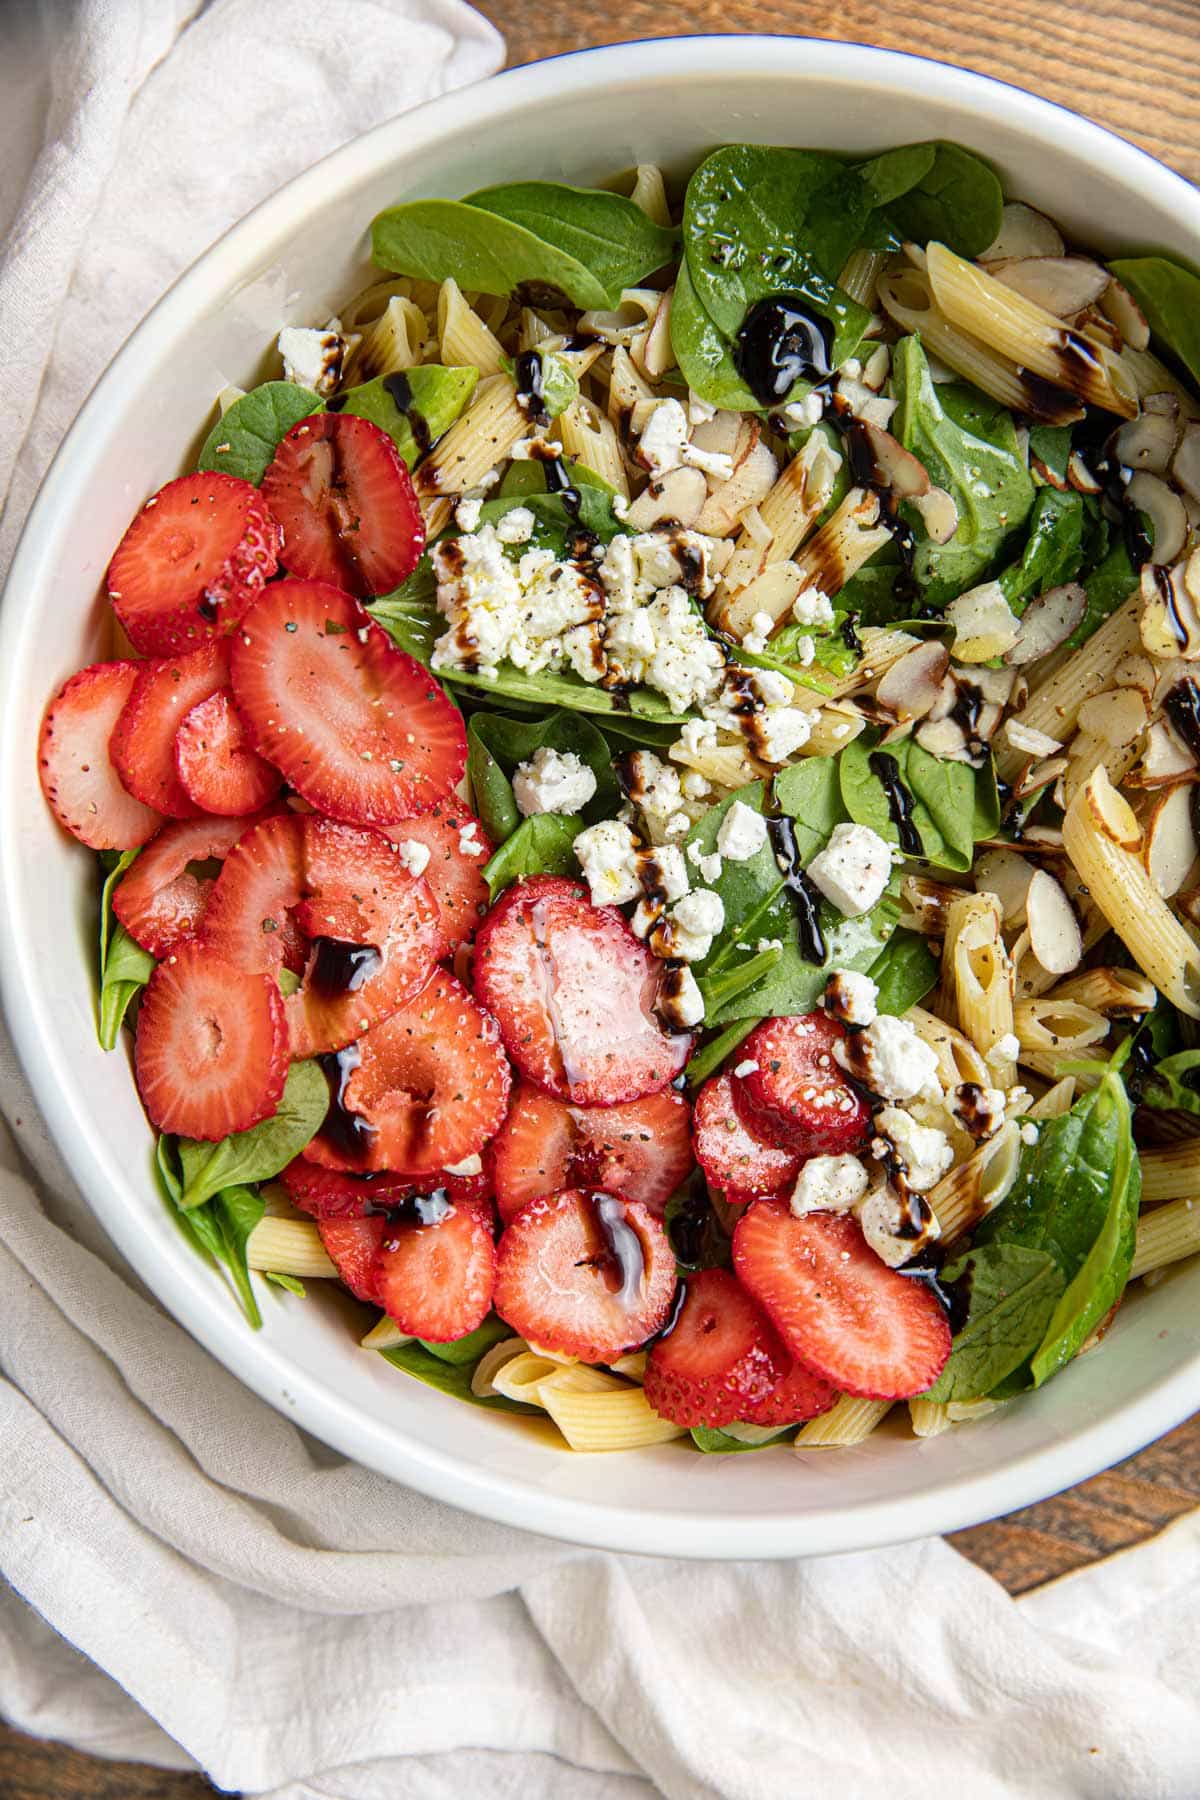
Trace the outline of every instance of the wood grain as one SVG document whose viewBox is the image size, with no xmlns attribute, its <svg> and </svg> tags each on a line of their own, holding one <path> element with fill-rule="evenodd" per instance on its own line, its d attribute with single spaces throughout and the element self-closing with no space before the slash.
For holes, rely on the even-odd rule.
<svg viewBox="0 0 1200 1800">
<path fill-rule="evenodd" d="M 648 0 L 628 0 L 619 10 L 598 0 L 542 0 L 535 8 L 517 0 L 483 0 L 482 9 L 506 35 L 512 65 L 596 44 L 691 33 L 768 31 L 872 43 L 975 68 L 1060 102 L 1114 129 L 1194 179 L 1200 178 L 1200 0 L 1095 0 L 1085 9 L 1072 0 L 938 0 L 908 0 L 903 8 L 862 0 L 813 0 L 813 4 L 789 4 L 787 0 L 679 0 L 669 9 Z M 1016 1595 L 1146 1538 L 1200 1503 L 1200 1415 L 1132 1459 L 1071 1491 L 951 1538 L 956 1547 Z M 214 1791 L 201 1777 L 104 1762 L 0 1728 L 0 1797 L 4 1800 L 195 1800 Z"/>
</svg>

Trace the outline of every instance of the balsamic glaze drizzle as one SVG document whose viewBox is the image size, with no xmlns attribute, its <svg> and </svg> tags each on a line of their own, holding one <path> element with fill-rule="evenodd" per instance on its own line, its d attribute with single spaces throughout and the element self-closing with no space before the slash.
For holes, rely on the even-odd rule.
<svg viewBox="0 0 1200 1800">
<path fill-rule="evenodd" d="M 428 450 L 432 442 L 432 433 L 426 416 L 415 406 L 411 384 L 407 375 L 402 371 L 383 376 L 383 385 L 399 411 L 404 415 L 418 449 L 422 453 Z"/>
<path fill-rule="evenodd" d="M 544 366 L 541 353 L 534 348 L 520 353 L 516 359 L 514 367 L 517 403 L 531 424 L 547 425 L 550 421 L 545 403 L 544 380 Z"/>
<path fill-rule="evenodd" d="M 318 936 L 312 940 L 314 957 L 307 979 L 308 989 L 322 998 L 335 999 L 357 990 L 380 971 L 384 960 L 381 951 L 375 945 L 354 943 L 328 936 Z"/>
<path fill-rule="evenodd" d="M 832 323 L 807 309 L 801 295 L 785 293 L 764 298 L 751 305 L 737 334 L 734 361 L 738 374 L 762 404 L 769 407 L 782 403 L 798 380 L 824 381 L 832 374 L 831 353 L 833 333 Z"/>
<path fill-rule="evenodd" d="M 767 818 L 767 830 L 776 861 L 795 910 L 801 956 L 817 966 L 825 963 L 828 951 L 819 918 L 819 896 L 802 867 L 792 819 L 784 815 Z"/>
<path fill-rule="evenodd" d="M 906 856 L 919 857 L 923 856 L 923 846 L 912 816 L 913 801 L 912 796 L 900 777 L 896 758 L 884 751 L 874 751 L 868 757 L 868 768 L 884 788 L 890 815 L 897 831 L 900 848 Z"/>
<path fill-rule="evenodd" d="M 618 1297 L 619 1304 L 627 1311 L 632 1311 L 640 1296 L 645 1274 L 645 1261 L 641 1241 L 628 1220 L 624 1203 L 619 1198 L 603 1193 L 594 1193 L 592 1198 L 595 1214 L 610 1256 L 616 1262 L 621 1274 L 621 1285 Z"/>
<path fill-rule="evenodd" d="M 345 1091 L 351 1076 L 361 1063 L 361 1053 L 357 1043 L 351 1043 L 338 1051 L 318 1054 L 317 1059 L 330 1088 L 330 1106 L 319 1135 L 340 1155 L 348 1160 L 359 1161 L 367 1155 L 376 1128 L 366 1119 L 345 1106 Z"/>
</svg>

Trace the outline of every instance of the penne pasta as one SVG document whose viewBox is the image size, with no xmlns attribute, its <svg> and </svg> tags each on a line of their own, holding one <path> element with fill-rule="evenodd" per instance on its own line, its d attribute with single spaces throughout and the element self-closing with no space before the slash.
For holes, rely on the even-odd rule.
<svg viewBox="0 0 1200 1800">
<path fill-rule="evenodd" d="M 914 1435 L 920 1438 L 934 1437 L 951 1428 L 952 1422 L 947 1405 L 918 1396 L 908 1402 L 911 1425 Z"/>
<path fill-rule="evenodd" d="M 556 1383 L 543 1384 L 539 1398 L 572 1450 L 580 1452 L 596 1452 L 634 1449 L 668 1441 L 686 1435 L 686 1429 L 659 1417 L 651 1408 L 641 1387 L 620 1383 L 607 1390 L 591 1390 Z"/>
<path fill-rule="evenodd" d="M 796 599 L 802 584 L 802 578 L 778 580 L 772 585 L 764 581 L 770 567 L 786 569 L 790 578 L 795 572 L 790 560 L 829 501 L 841 459 L 816 433 L 787 465 L 756 511 L 761 533 L 757 536 L 744 528 L 739 536 L 712 609 L 715 623 L 741 639 L 757 612 L 767 612 L 777 622 Z"/>
<path fill-rule="evenodd" d="M 504 371 L 504 351 L 499 341 L 473 308 L 469 306 L 456 282 L 449 278 L 441 284 L 438 301 L 437 317 L 440 358 L 444 365 L 476 367 L 482 378 L 501 375 Z"/>
<path fill-rule="evenodd" d="M 422 361 L 429 341 L 428 323 L 422 310 L 414 301 L 401 295 L 392 295 L 382 314 L 362 326 L 360 339 L 347 359 L 343 382 L 353 385 L 407 369 Z"/>
<path fill-rule="evenodd" d="M 1041 1120 L 1061 1116 L 1067 1113 L 1073 1104 L 1078 1083 L 1076 1075 L 1066 1075 L 1056 1082 L 1030 1106 L 1026 1115 L 1030 1120 Z"/>
<path fill-rule="evenodd" d="M 396 1347 L 415 1341 L 411 1334 L 404 1334 L 393 1320 L 385 1314 L 380 1317 L 376 1324 L 360 1341 L 360 1347 L 377 1351 Z"/>
<path fill-rule="evenodd" d="M 1021 1152 L 1020 1128 L 1015 1120 L 1008 1120 L 994 1136 L 983 1143 L 964 1161 L 948 1172 L 930 1191 L 927 1197 L 940 1227 L 940 1242 L 946 1247 L 967 1233 L 1006 1196 L 1016 1176 Z"/>
<path fill-rule="evenodd" d="M 892 540 L 888 526 L 879 522 L 881 514 L 879 496 L 871 490 L 853 486 L 833 515 L 807 543 L 794 560 L 799 573 L 799 587 L 814 586 L 829 598 L 836 596 L 850 579 L 879 549 Z"/>
<path fill-rule="evenodd" d="M 1015 715 L 1021 725 L 1064 741 L 1075 731 L 1082 705 L 1110 685 L 1115 666 L 1122 658 L 1140 649 L 1136 593 L 1105 621 L 1086 643 L 1066 658 L 1052 675 L 1033 690 L 1023 708 Z M 995 758 L 998 776 L 1010 783 L 1020 772 L 1027 758 L 1022 752 L 1002 747 Z"/>
<path fill-rule="evenodd" d="M 1135 1279 L 1197 1253 L 1200 1249 L 1200 1204 L 1188 1196 L 1154 1207 L 1139 1218 L 1130 1280 Z"/>
<path fill-rule="evenodd" d="M 1140 1158 L 1142 1173 L 1142 1204 L 1186 1199 L 1200 1198 L 1200 1136 L 1157 1149 L 1142 1151 Z"/>
<path fill-rule="evenodd" d="M 947 907 L 942 978 L 949 982 L 960 1029 L 982 1055 L 991 1073 L 991 1084 L 1006 1089 L 1015 1081 L 1015 1060 L 999 1053 L 997 1046 L 1010 1038 L 1014 1030 L 1013 972 L 1002 934 L 1000 904 L 993 895 L 963 893 Z"/>
<path fill-rule="evenodd" d="M 829 1411 L 807 1422 L 798 1433 L 793 1447 L 798 1451 L 849 1446 L 863 1441 L 876 1429 L 894 1402 L 864 1399 L 842 1394 Z"/>
<path fill-rule="evenodd" d="M 852 252 L 840 275 L 838 284 L 851 298 L 872 311 L 875 307 L 879 280 L 887 265 L 887 252 L 859 249 Z"/>
<path fill-rule="evenodd" d="M 996 1086 L 991 1065 L 962 1031 L 920 1006 L 913 1006 L 906 1016 L 918 1035 L 935 1053 L 938 1059 L 938 1077 L 943 1088 L 949 1090 L 963 1083 L 974 1083 L 981 1086 Z"/>
<path fill-rule="evenodd" d="M 485 1398 L 495 1395 L 498 1391 L 494 1384 L 494 1377 L 518 1357 L 525 1353 L 527 1346 L 522 1338 L 514 1336 L 494 1344 L 485 1352 L 476 1365 L 471 1378 L 472 1393 L 479 1398 Z"/>
<path fill-rule="evenodd" d="M 663 173 L 658 165 L 649 163 L 637 164 L 634 186 L 630 198 L 654 223 L 668 227 L 671 222 Z"/>
<path fill-rule="evenodd" d="M 1044 1053 L 1062 1060 L 1080 1057 L 1091 1046 L 1098 1044 L 1109 1034 L 1109 1020 L 1104 1014 L 1078 1001 L 1052 996 L 1019 1001 L 1013 1010 L 1012 1028 L 1020 1041 L 1023 1062 L 1026 1052 Z"/>
<path fill-rule="evenodd" d="M 616 431 L 610 420 L 590 401 L 581 397 L 564 410 L 557 422 L 564 452 L 597 475 L 623 497 L 629 498 L 629 486 L 625 463 Z"/>
<path fill-rule="evenodd" d="M 315 1220 L 265 1215 L 252 1230 L 246 1244 L 247 1263 L 251 1269 L 295 1276 L 299 1278 L 337 1278 L 337 1269 L 325 1250 Z"/>
<path fill-rule="evenodd" d="M 418 467 L 413 480 L 423 505 L 446 496 L 459 496 L 476 485 L 510 452 L 514 443 L 528 431 L 527 417 L 518 402 L 514 383 L 508 376 L 495 376 L 480 382 L 469 409 L 446 431 Z"/>
</svg>

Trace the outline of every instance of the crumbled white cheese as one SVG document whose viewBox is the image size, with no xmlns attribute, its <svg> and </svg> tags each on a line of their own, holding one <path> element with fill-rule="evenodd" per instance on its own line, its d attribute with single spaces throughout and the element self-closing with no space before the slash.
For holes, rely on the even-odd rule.
<svg viewBox="0 0 1200 1800">
<path fill-rule="evenodd" d="M 973 1082 L 957 1084 L 949 1096 L 949 1109 L 968 1133 L 979 1141 L 983 1141 L 995 1135 L 1005 1123 L 1007 1096 L 1003 1089 L 985 1087 Z"/>
<path fill-rule="evenodd" d="M 611 507 L 614 515 L 622 524 L 627 518 L 631 503 L 626 497 L 618 492 L 613 495 L 611 501 Z"/>
<path fill-rule="evenodd" d="M 753 857 L 767 842 L 767 824 L 764 816 L 740 800 L 734 800 L 726 812 L 717 833 L 716 846 L 721 857 L 728 861 L 743 862 Z"/>
<path fill-rule="evenodd" d="M 463 1177 L 469 1177 L 478 1175 L 482 1173 L 482 1159 L 479 1153 L 475 1153 L 454 1164 L 445 1166 L 445 1174 Z"/>
<path fill-rule="evenodd" d="M 688 894 L 690 884 L 683 850 L 680 846 L 667 844 L 639 850 L 636 857 L 643 892 L 659 895 L 664 903 L 683 900 Z"/>
<path fill-rule="evenodd" d="M 754 754 L 762 761 L 779 765 L 806 743 L 812 731 L 809 715 L 790 704 L 796 691 L 792 682 L 779 671 L 743 665 L 728 670 L 716 696 L 702 707 L 707 723 L 743 738 Z M 686 734 L 682 746 L 687 749 Z"/>
<path fill-rule="evenodd" d="M 1020 1050 L 1020 1042 L 1016 1034 L 1010 1032 L 1001 1036 L 986 1053 L 985 1060 L 994 1064 L 1017 1060 Z"/>
<path fill-rule="evenodd" d="M 336 328 L 322 330 L 288 326 L 279 333 L 278 346 L 284 365 L 284 379 L 310 389 L 325 400 L 335 392 L 340 381 L 348 346 L 347 341 Z"/>
<path fill-rule="evenodd" d="M 791 609 L 794 622 L 803 626 L 832 626 L 834 613 L 832 602 L 819 587 L 808 585 L 797 595 Z"/>
<path fill-rule="evenodd" d="M 940 1226 L 928 1203 L 915 1191 L 903 1200 L 890 1185 L 885 1184 L 870 1191 L 854 1209 L 868 1246 L 890 1267 L 899 1267 L 913 1258 L 927 1244 L 941 1236 Z"/>
<path fill-rule="evenodd" d="M 712 791 L 711 783 L 698 771 L 688 769 L 681 778 L 681 789 L 687 799 L 695 801 L 708 799 Z"/>
<path fill-rule="evenodd" d="M 640 612 L 622 614 L 610 619 L 605 628 L 604 640 L 611 678 L 618 682 L 640 682 L 662 693 L 674 712 L 686 712 L 712 699 L 719 690 L 726 662 L 719 645 L 708 636 L 701 618 L 681 586 L 661 588 Z"/>
<path fill-rule="evenodd" d="M 824 1008 L 834 1017 L 847 1024 L 865 1027 L 871 1025 L 877 1016 L 878 986 L 867 974 L 854 971 L 835 971 L 829 977 L 823 999 Z"/>
<path fill-rule="evenodd" d="M 638 460 L 656 479 L 683 465 L 693 466 L 721 481 L 729 479 L 733 472 L 733 459 L 727 452 L 707 451 L 689 442 L 690 425 L 687 412 L 679 399 L 667 398 L 653 403 L 640 435 L 637 452 Z"/>
<path fill-rule="evenodd" d="M 782 415 L 787 423 L 797 428 L 812 427 L 821 420 L 824 410 L 824 396 L 818 389 L 813 389 L 799 401 L 788 404 L 782 408 Z"/>
<path fill-rule="evenodd" d="M 929 1092 L 939 1093 L 937 1056 L 933 1049 L 922 1040 L 908 1021 L 888 1014 L 879 1014 L 870 1025 L 834 1045 L 834 1055 L 839 1065 L 871 1091 L 886 1099 L 906 1101 Z"/>
<path fill-rule="evenodd" d="M 709 422 L 716 416 L 717 408 L 705 401 L 692 390 L 689 390 L 688 405 L 687 409 L 689 425 L 694 426 Z"/>
<path fill-rule="evenodd" d="M 717 894 L 703 889 L 692 892 L 678 901 L 669 916 L 658 923 L 648 941 L 657 955 L 690 963 L 703 961 L 710 952 L 715 935 L 723 928 L 725 915 L 723 903 Z"/>
<path fill-rule="evenodd" d="M 498 520 L 495 527 L 497 537 L 506 545 L 514 545 L 527 542 L 532 536 L 536 521 L 533 512 L 527 507 L 519 506 L 513 508 Z"/>
<path fill-rule="evenodd" d="M 660 844 L 675 835 L 686 835 L 692 821 L 685 807 L 684 796 L 678 771 L 651 751 L 638 749 L 629 754 L 624 763 L 624 778 L 629 799 L 641 815 L 651 842 Z M 681 832 L 675 821 L 683 820 Z"/>
<path fill-rule="evenodd" d="M 690 968 L 680 965 L 669 971 L 670 984 L 665 991 L 661 987 L 657 1008 L 668 1024 L 680 1029 L 692 1029 L 702 1023 L 705 1013 L 703 996 Z"/>
<path fill-rule="evenodd" d="M 752 1058 L 746 1058 L 739 1062 L 734 1068 L 732 1072 L 734 1076 L 742 1079 L 759 1070 L 760 1066 L 759 1062 Z"/>
<path fill-rule="evenodd" d="M 415 877 L 421 877 L 429 863 L 431 852 L 427 845 L 415 839 L 397 841 L 396 847 L 399 861 L 408 873 Z"/>
<path fill-rule="evenodd" d="M 866 1169 L 858 1158 L 849 1154 L 836 1155 L 819 1155 L 808 1159 L 801 1168 L 790 1198 L 790 1209 L 795 1216 L 822 1210 L 846 1212 L 859 1201 L 867 1190 L 869 1179 Z"/>
<path fill-rule="evenodd" d="M 743 634 L 742 643 L 744 649 L 751 654 L 758 655 L 765 654 L 772 634 L 775 628 L 775 620 L 771 614 L 764 612 L 756 612 L 751 619 L 749 629 Z"/>
<path fill-rule="evenodd" d="M 480 497 L 465 497 L 458 502 L 455 511 L 455 523 L 461 533 L 473 533 L 479 525 L 483 502 Z"/>
<path fill-rule="evenodd" d="M 874 1127 L 886 1156 L 888 1147 L 902 1166 L 906 1185 L 913 1190 L 924 1193 L 937 1182 L 953 1162 L 953 1152 L 946 1134 L 935 1127 L 921 1125 L 910 1113 L 894 1104 L 881 1108 L 874 1118 Z"/>
<path fill-rule="evenodd" d="M 712 938 L 723 928 L 725 920 L 725 909 L 721 897 L 711 890 L 702 888 L 693 891 L 677 902 L 672 916 L 682 924 L 685 930 L 698 934 L 706 933 Z"/>
<path fill-rule="evenodd" d="M 1021 1124 L 1020 1133 L 1022 1144 L 1027 1147 L 1033 1147 L 1038 1141 L 1038 1128 L 1032 1121 Z"/>
<path fill-rule="evenodd" d="M 683 448 L 682 460 L 685 465 L 697 468 L 717 481 L 727 481 L 732 478 L 734 470 L 733 456 L 727 452 L 706 450 L 688 441 Z"/>
<path fill-rule="evenodd" d="M 836 826 L 827 845 L 809 864 L 806 873 L 819 890 L 846 917 L 856 917 L 870 910 L 881 898 L 890 877 L 892 862 L 891 846 L 870 827 L 842 822 Z"/>
<path fill-rule="evenodd" d="M 1016 644 L 1020 629 L 1019 622 L 1010 609 L 1003 589 L 998 581 L 990 580 L 966 591 L 948 604 L 944 612 L 945 621 L 955 629 L 954 656 L 959 662 L 980 665 L 1002 655 Z"/>
<path fill-rule="evenodd" d="M 714 883 L 720 878 L 723 866 L 721 857 L 718 853 L 705 854 L 699 842 L 692 842 L 687 849 L 687 857 L 697 869 L 705 882 Z"/>
<path fill-rule="evenodd" d="M 476 821 L 472 820 L 459 831 L 458 846 L 460 853 L 474 857 L 486 855 L 486 845 L 478 838 L 478 829 Z"/>
<path fill-rule="evenodd" d="M 594 772 L 577 754 L 541 747 L 527 760 L 518 765 L 512 780 L 514 797 L 522 816 L 549 813 L 570 814 L 578 812 L 596 794 L 597 782 Z"/>
<path fill-rule="evenodd" d="M 450 627 L 435 643 L 432 660 L 434 670 L 462 668 L 486 671 L 507 660 L 529 674 L 571 663 L 585 680 L 596 681 L 604 674 L 603 658 L 597 668 L 572 654 L 566 637 L 604 616 L 604 598 L 594 583 L 575 563 L 559 563 L 550 549 L 528 549 L 517 561 L 509 557 L 495 527 L 487 523 L 479 530 L 439 544 L 433 552 L 438 607 Z"/>
<path fill-rule="evenodd" d="M 628 826 L 616 820 L 605 820 L 588 827 L 573 840 L 573 849 L 589 887 L 592 904 L 599 906 L 625 903 L 638 899 L 643 891 L 636 856 L 638 841 Z"/>
<path fill-rule="evenodd" d="M 756 954 L 763 954 L 775 951 L 782 951 L 783 943 L 780 938 L 773 938 L 761 937 L 756 940 L 755 947 Z"/>
</svg>

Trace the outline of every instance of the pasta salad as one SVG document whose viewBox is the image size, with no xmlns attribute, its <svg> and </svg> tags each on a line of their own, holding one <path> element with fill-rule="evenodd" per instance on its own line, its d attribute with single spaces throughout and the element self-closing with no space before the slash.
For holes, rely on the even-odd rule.
<svg viewBox="0 0 1200 1800">
<path fill-rule="evenodd" d="M 393 206 L 372 223 L 376 279 L 328 323 L 284 325 L 275 379 L 222 393 L 196 468 L 146 500 L 109 564 L 114 656 L 71 677 L 46 708 L 38 769 L 55 817 L 101 859 L 98 1031 L 105 1050 L 129 1042 L 165 1202 L 260 1324 L 259 1278 L 302 1299 L 308 1280 L 337 1280 L 377 1316 L 361 1341 L 407 1373 L 474 1404 L 548 1416 L 576 1451 L 684 1440 L 706 1453 L 858 1443 L 900 1402 L 919 1437 L 974 1418 L 1042 1384 L 1102 1338 L 1128 1286 L 1200 1248 L 1200 358 L 1200 280 L 1159 256 L 1103 261 L 1077 248 L 964 147 L 928 142 L 861 159 L 750 144 L 716 149 L 679 185 L 650 164 L 600 190 L 534 180 Z"/>
</svg>

